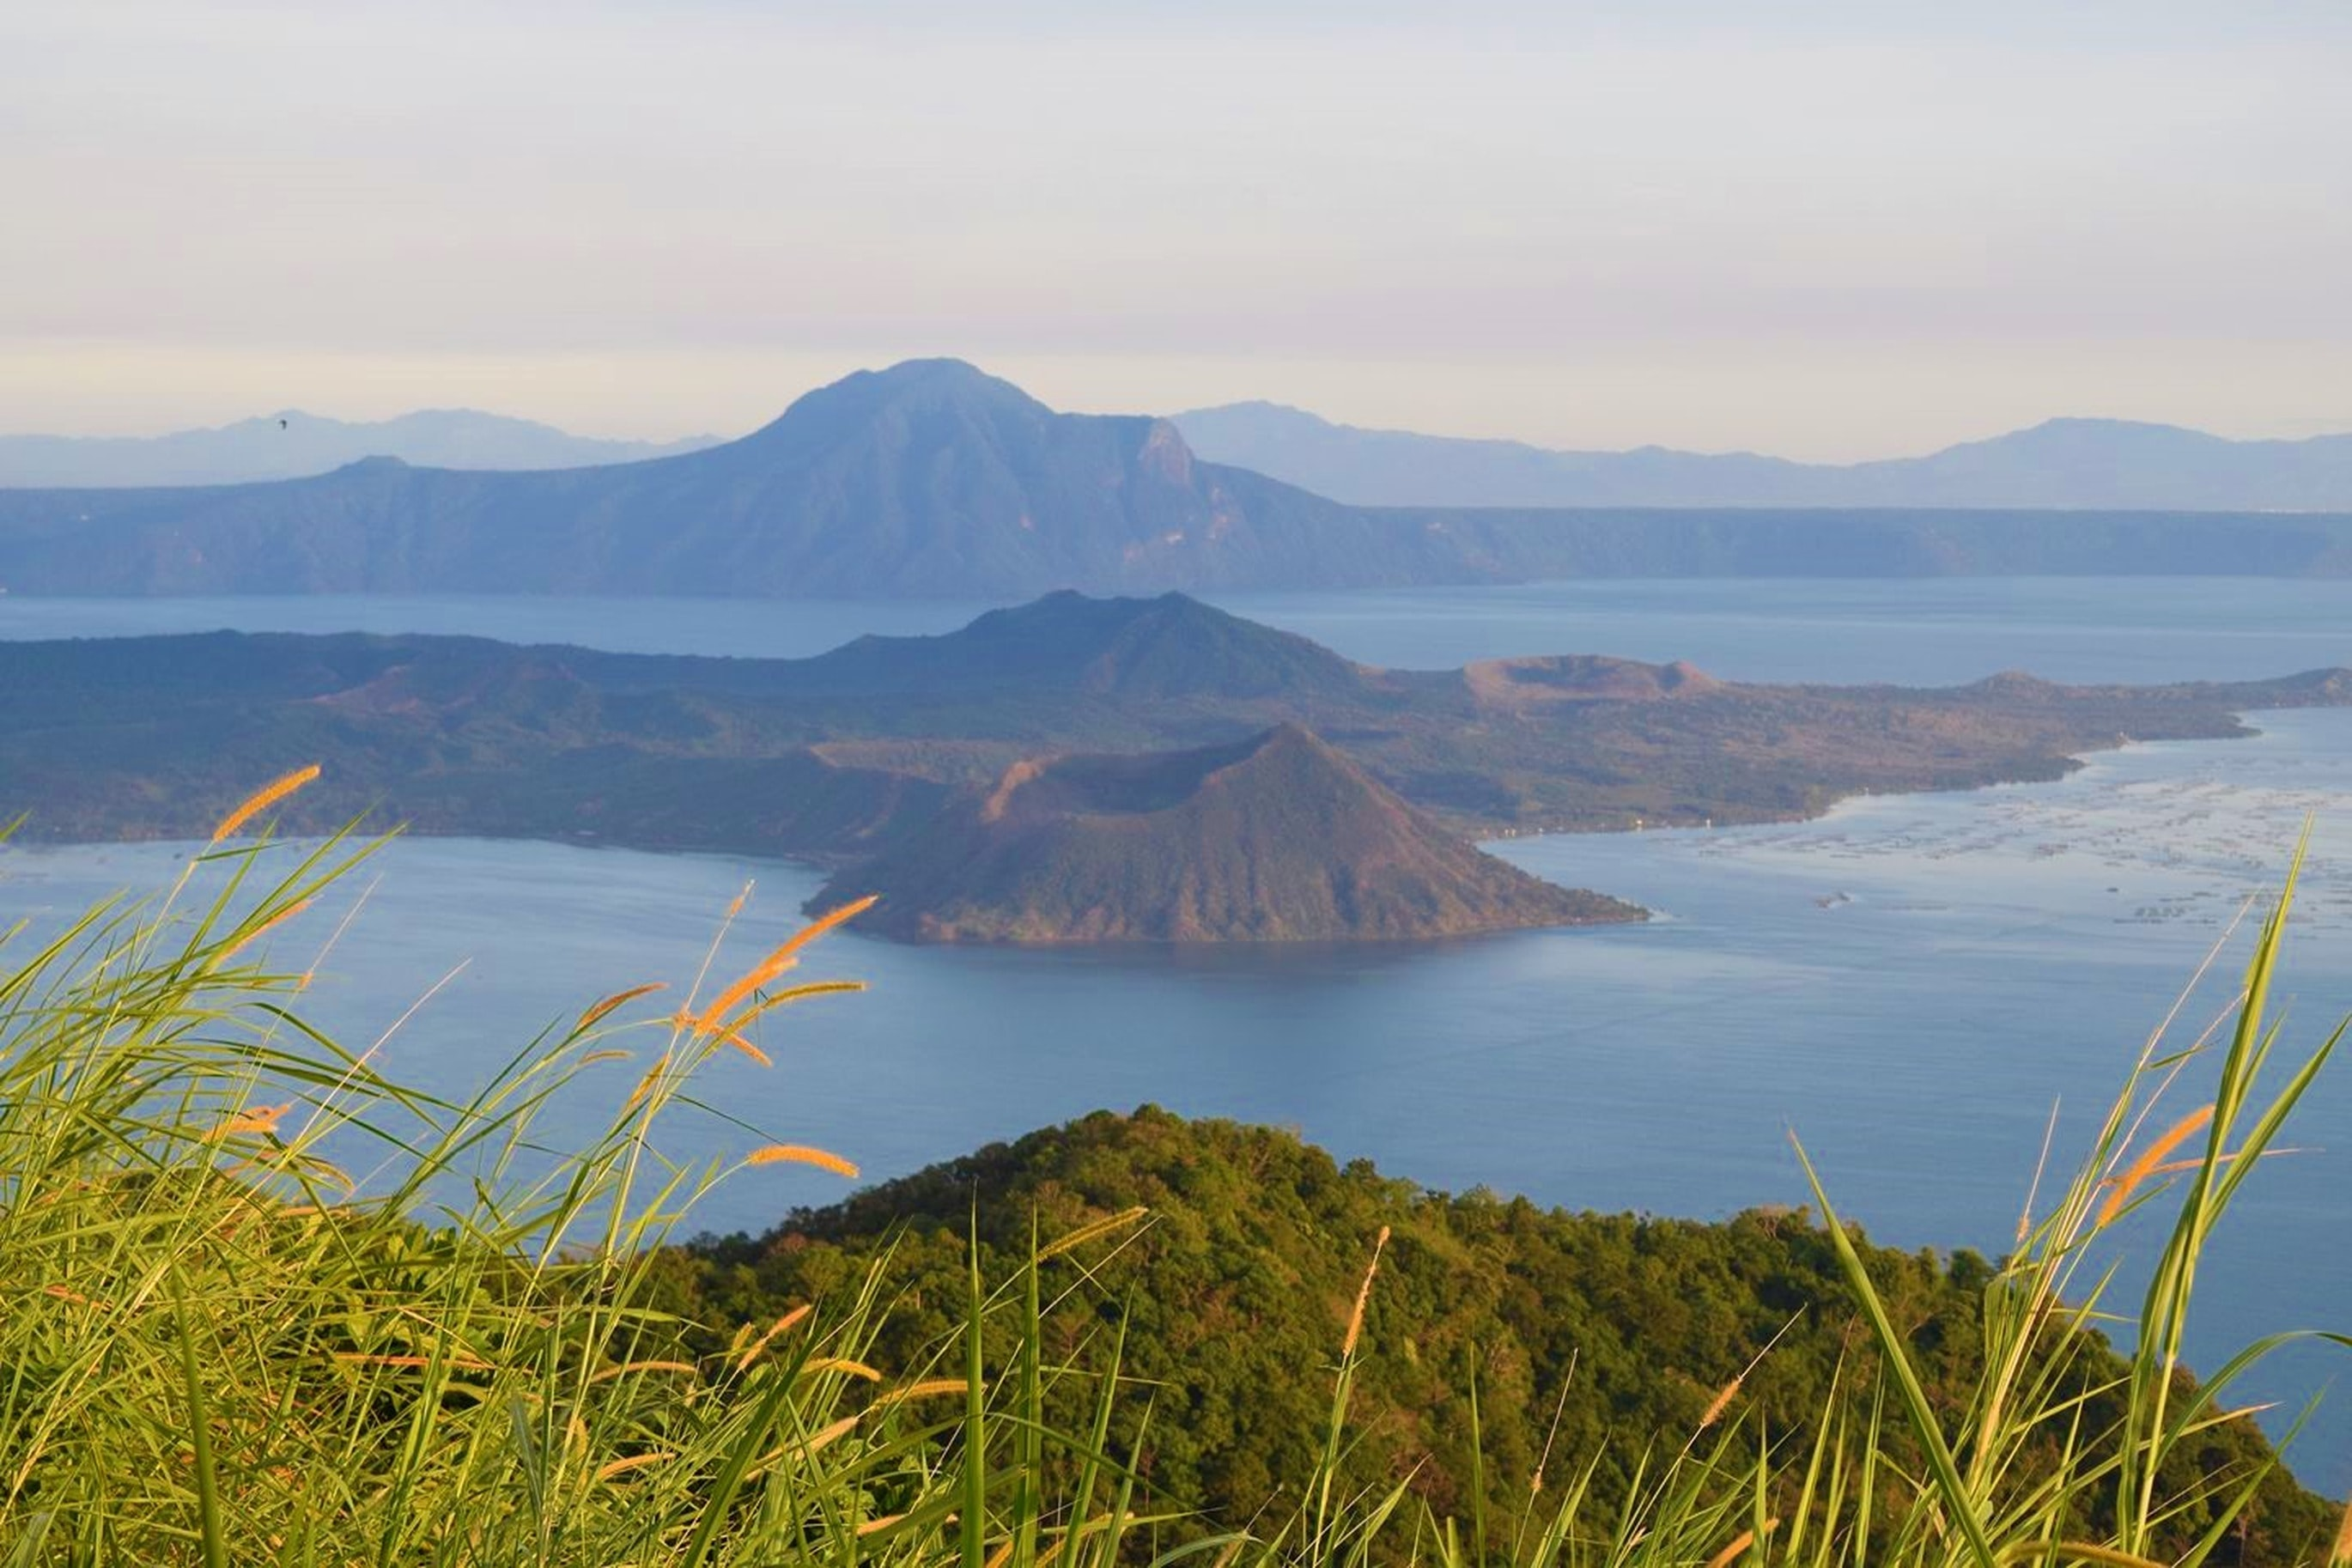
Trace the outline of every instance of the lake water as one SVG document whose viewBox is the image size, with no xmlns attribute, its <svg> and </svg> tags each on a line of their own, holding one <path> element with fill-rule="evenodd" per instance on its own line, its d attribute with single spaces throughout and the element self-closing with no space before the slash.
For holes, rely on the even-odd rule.
<svg viewBox="0 0 2352 1568">
<path fill-rule="evenodd" d="M 1749 680 L 1958 683 L 2013 668 L 2061 681 L 2133 681 L 2261 678 L 2352 661 L 2352 584 L 2254 578 L 1958 578 L 1910 581 L 1704 580 L 1559 583 L 1505 587 L 1214 596 L 1233 611 L 1309 636 L 1360 661 L 1395 668 L 1449 668 L 1475 658 L 1542 653 L 1601 653 L 1659 662 L 1685 658 L 1717 675 Z M 0 639 L 213 630 L 431 632 L 649 652 L 803 658 L 867 632 L 909 636 L 951 630 L 989 606 L 976 602 L 832 602 L 430 596 L 293 596 L 194 599 L 47 599 L 0 595 Z"/>
<path fill-rule="evenodd" d="M 2352 711 L 2261 715 L 2255 741 L 2130 747 L 2055 784 L 1850 802 L 1817 823 L 1733 830 L 1511 840 L 1496 850 L 1540 875 L 1636 899 L 1665 917 L 1641 928 L 1532 933 L 1394 950 L 1079 952 L 902 948 L 847 935 L 828 942 L 807 972 L 867 979 L 875 990 L 780 1016 L 772 1071 L 730 1059 L 712 1068 L 713 1098 L 774 1137 L 835 1147 L 883 1177 L 1097 1107 L 1139 1104 L 1295 1126 L 1318 1143 L 1436 1187 L 1489 1186 L 1571 1206 L 1707 1215 L 1805 1197 L 1786 1134 L 1801 1135 L 1840 1204 L 1885 1242 L 2005 1247 L 2054 1100 L 2062 1154 L 2080 1148 L 2141 1042 L 2245 897 L 2274 884 L 2306 816 L 2318 825 L 2282 989 L 2292 1052 L 2352 1011 Z M 1963 680 L 2007 666 L 2073 679 L 2258 675 L 2352 660 L 2352 585 L 2074 580 L 2062 583 L 1643 584 L 1234 601 L 1373 663 L 1437 665 L 1480 654 L 1592 649 L 1694 661 L 1747 678 Z M 455 975 L 384 1047 L 394 1074 L 452 1088 L 477 1078 L 536 1029 L 626 984 L 690 978 L 726 902 L 751 879 L 755 897 L 719 966 L 730 971 L 792 928 L 816 877 L 783 863 L 522 844 L 413 840 L 374 863 L 366 909 L 327 963 L 312 1013 L 349 1040 L 372 1041 L 444 973 Z M 941 629 L 966 610 L 919 605 L 860 623 L 861 607 L 436 600 L 107 603 L 82 619 L 55 602 L 0 600 L 0 633 L 20 636 L 218 625 L 426 628 L 707 651 L 807 651 L 859 629 Z M 2321 1082 L 2290 1142 L 2309 1150 L 2261 1173 L 2205 1281 L 2195 1352 L 2208 1365 L 2259 1332 L 2346 1322 L 2352 1294 L 2352 1063 Z M 161 886 L 184 847 L 107 846 L 0 850 L 0 915 L 59 916 L 111 889 Z M 751 1226 L 839 1190 L 814 1173 L 764 1171 L 737 1182 L 703 1216 L 717 1227 Z M 2315 1485 L 2352 1484 L 2352 1390 L 2307 1435 L 2298 1466 Z M 2326 1354 L 2279 1360 L 2247 1394 L 2301 1401 L 2336 1371 Z M 2190 1036 L 2229 1000 L 2244 932 L 2185 1019 Z M 740 1147 L 751 1136 L 715 1122 L 679 1129 L 692 1148 Z"/>
</svg>

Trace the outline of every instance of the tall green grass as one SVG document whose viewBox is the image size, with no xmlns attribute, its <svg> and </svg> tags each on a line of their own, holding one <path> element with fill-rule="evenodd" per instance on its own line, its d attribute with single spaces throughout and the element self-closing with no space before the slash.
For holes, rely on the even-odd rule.
<svg viewBox="0 0 2352 1568">
<path fill-rule="evenodd" d="M 1409 1561 L 1456 1565 L 2049 1564 L 2226 1562 L 2257 1473 L 2209 1476 L 2179 1462 L 2273 1341 L 2188 1384 L 2179 1360 L 2200 1258 L 2338 1037 L 2283 1065 L 2265 1006 L 2294 890 L 2292 877 L 2260 932 L 2230 1027 L 2184 1047 L 2151 1040 L 2073 1176 L 2050 1182 L 1984 1297 L 1985 1363 L 1964 1407 L 1933 1405 L 1826 1192 L 1815 1187 L 1878 1353 L 1853 1361 L 1867 1398 L 1838 1398 L 1807 1434 L 1763 1430 L 1727 1390 L 1698 1430 L 1649 1437 L 1631 1500 L 1604 1510 L 1588 1500 L 1597 1455 L 1547 1455 L 1517 1517 L 1436 1518 L 1405 1476 L 1370 1489 L 1347 1485 L 1363 1303 L 1329 1367 L 1332 1411 L 1313 1488 L 1252 1518 L 1165 1530 L 1185 1500 L 1153 1497 L 1144 1480 L 1154 1392 L 1121 1376 L 1121 1327 L 1055 1356 L 1039 1329 L 1062 1292 L 1085 1288 L 1151 1216 L 1130 1211 L 1037 1243 L 1013 1279 L 971 1278 L 961 1330 L 914 1365 L 873 1365 L 877 1328 L 892 1306 L 887 1265 L 852 1291 L 741 1331 L 723 1355 L 688 1355 L 683 1328 L 647 1306 L 660 1250 L 712 1187 L 756 1159 L 835 1163 L 825 1152 L 778 1146 L 726 1167 L 667 1158 L 662 1136 L 714 1054 L 757 1051 L 761 1015 L 843 986 L 786 983 L 812 930 L 733 985 L 608 998 L 529 1044 L 462 1102 L 404 1086 L 301 1021 L 305 972 L 280 963 L 312 901 L 373 850 L 347 837 L 307 848 L 220 839 L 152 902 L 105 904 L 36 944 L 19 930 L 0 961 L 0 1564 L 959 1564 L 962 1568 L 1090 1568 L 1191 1557 L 1214 1568 L 1343 1568 Z M 2129 1311 L 2112 1304 L 2112 1226 L 2167 1202 L 2175 1215 L 2149 1286 Z M 608 1118 L 584 1143 L 551 1152 L 541 1131 L 556 1098 L 603 1097 Z M 2130 1335 L 2129 1372 L 2115 1387 L 2085 1384 L 2090 1328 Z M 2204 1100 L 2212 1108 L 2168 1157 L 2158 1133 Z M 2347 1542 L 2303 1542 L 2306 1561 L 2345 1558 Z"/>
</svg>

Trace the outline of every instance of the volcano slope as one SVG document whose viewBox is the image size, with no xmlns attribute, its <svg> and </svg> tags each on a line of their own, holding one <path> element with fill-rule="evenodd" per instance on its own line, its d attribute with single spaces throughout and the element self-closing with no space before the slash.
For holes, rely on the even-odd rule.
<svg viewBox="0 0 2352 1568">
<path fill-rule="evenodd" d="M 926 941 L 1092 942 L 1416 940 L 1510 928 L 1640 920 L 1641 910 L 1611 898 L 1557 887 L 1484 853 L 1441 827 L 1308 731 L 1286 723 L 1238 742 L 1176 752 L 1067 756 L 1015 763 L 990 790 L 965 794 L 898 846 L 839 875 L 813 906 L 819 910 L 866 892 L 881 898 L 864 921 L 894 936 Z"/>
</svg>

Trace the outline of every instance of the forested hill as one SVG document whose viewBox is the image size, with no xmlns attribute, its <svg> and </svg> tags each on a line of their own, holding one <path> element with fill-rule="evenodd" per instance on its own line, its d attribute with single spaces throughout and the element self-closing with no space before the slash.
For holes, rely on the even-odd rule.
<svg viewBox="0 0 2352 1568">
<path fill-rule="evenodd" d="M 1126 1371 L 1156 1408 L 1139 1458 L 1158 1501 L 1234 1520 L 1303 1484 L 1328 1415 L 1331 1370 L 1378 1232 L 1393 1227 L 1364 1321 L 1365 1366 L 1356 1391 L 1354 1477 L 1386 1486 L 1403 1477 L 1457 1518 L 1471 1512 L 1473 1377 L 1491 1517 L 1518 1520 L 1538 1466 L 1556 1488 L 1595 1461 L 1597 1501 L 1622 1500 L 1636 1466 L 1657 1462 L 1696 1431 L 1717 1394 L 1780 1335 L 1739 1391 L 1738 1410 L 1800 1446 L 1838 1387 L 1866 1387 L 1871 1353 L 1828 1236 L 1805 1212 L 1751 1211 L 1722 1225 L 1552 1210 L 1481 1192 L 1449 1196 L 1330 1156 L 1282 1131 L 1177 1117 L 1149 1106 L 1128 1116 L 1103 1112 L 876 1187 L 831 1208 L 793 1214 L 763 1237 L 705 1240 L 671 1258 L 669 1304 L 709 1326 L 710 1348 L 806 1300 L 840 1301 L 879 1259 L 897 1304 L 878 1359 L 903 1367 L 958 1330 L 967 1295 L 967 1237 L 978 1231 L 984 1278 L 1013 1278 L 1034 1245 L 1143 1205 L 1150 1215 L 1087 1251 L 1087 1283 L 1062 1299 L 1049 1323 L 1054 1359 L 1084 1359 L 1124 1314 Z M 1872 1271 L 1939 1406 L 1961 1397 L 1979 1353 L 1986 1259 L 1865 1249 Z M 2264 1485 L 2248 1532 L 2224 1557 L 2263 1563 L 2305 1562 L 2335 1524 L 2329 1507 L 2279 1475 Z M 2217 1477 L 2264 1449 L 2261 1436 L 2243 1419 L 2210 1431 L 2197 1458 Z M 2115 1418 L 2115 1395 L 2101 1392 L 2085 1407 L 2085 1434 Z M 1892 1429 L 1885 1462 L 1916 1463 Z M 2100 1351 L 2089 1380 L 2117 1365 Z M 2204 1521 L 2176 1524 L 2184 1542 Z"/>
<path fill-rule="evenodd" d="M 2126 511 L 1506 510 L 1353 508 L 1250 471 L 1198 460 L 1171 421 L 1063 414 L 963 363 L 932 359 L 857 374 L 802 397 L 773 423 L 735 442 L 649 461 L 541 472 L 455 471 L 372 458 L 316 477 L 267 483 L 175 489 L 0 490 L 0 590 L 21 594 L 503 593 L 1017 597 L 1066 586 L 1096 592 L 1368 586 L 1603 576 L 1893 576 L 1983 574 L 2352 574 L 2352 516 Z"/>
</svg>

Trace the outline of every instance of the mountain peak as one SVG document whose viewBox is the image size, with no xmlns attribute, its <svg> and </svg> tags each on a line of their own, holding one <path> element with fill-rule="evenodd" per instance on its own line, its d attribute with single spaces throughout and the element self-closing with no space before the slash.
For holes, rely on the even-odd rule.
<svg viewBox="0 0 2352 1568">
<path fill-rule="evenodd" d="M 1031 418 L 1050 417 L 1053 412 L 1013 384 L 988 374 L 967 362 L 950 357 L 907 360 L 877 370 L 861 370 L 797 397 L 777 419 L 744 439 L 755 443 L 778 433 L 793 432 L 813 424 L 836 430 L 849 423 L 884 416 L 957 409 L 1013 413 Z"/>
<path fill-rule="evenodd" d="M 1360 689 L 1363 676 L 1356 666 L 1308 639 L 1244 619 L 1178 591 L 1151 598 L 1088 599 L 1076 595 L 1052 607 L 1070 637 L 1069 650 L 1081 654 L 1085 690 L 1165 696 L 1192 692 L 1238 698 L 1276 695 L 1305 697 Z M 999 613 L 1012 621 L 1040 606 Z"/>
<path fill-rule="evenodd" d="M 921 360 L 854 374 L 806 395 L 762 429 L 700 458 L 692 473 L 714 480 L 729 510 L 766 520 L 832 558 L 883 558 L 907 591 L 1004 597 L 1059 580 L 1160 586 L 1172 580 L 1212 580 L 1254 544 L 1255 499 L 1275 509 L 1298 509 L 1297 498 L 1265 496 L 1262 480 L 1199 471 L 1181 436 L 1171 423 L 1144 416 L 1062 414 L 961 360 Z M 736 548 L 745 573 L 773 572 L 749 540 Z M 803 575 L 793 591 L 814 587 Z"/>
<path fill-rule="evenodd" d="M 1037 401 L 1014 384 L 988 374 L 969 362 L 951 356 L 907 359 L 876 370 L 862 370 L 833 384 L 835 389 L 855 386 L 898 396 L 914 395 L 982 396 L 1034 404 Z"/>
<path fill-rule="evenodd" d="M 999 384 L 1010 384 L 989 375 L 969 361 L 951 355 L 911 357 L 874 370 L 862 370 L 855 374 L 871 377 L 875 381 L 905 383 L 945 379 L 970 382 L 993 382 Z"/>
<path fill-rule="evenodd" d="M 1297 750 L 1321 756 L 1341 757 L 1339 752 L 1307 726 L 1294 720 L 1285 720 L 1265 731 L 1255 739 L 1258 752 L 1272 750 Z"/>
<path fill-rule="evenodd" d="M 1360 693 L 1366 676 L 1360 668 L 1307 638 L 1251 622 L 1176 591 L 1155 597 L 1096 597 L 1061 589 L 1023 605 L 985 612 L 960 630 L 930 637 L 865 637 L 811 662 L 811 679 L 822 688 L 844 692 L 908 689 L 975 691 L 1047 681 L 1092 695 L 1259 697 L 1280 696 L 1301 700 Z"/>
<path fill-rule="evenodd" d="M 1947 448 L 1925 460 L 1951 452 L 2003 446 L 2021 450 L 2079 450 L 2088 453 L 2112 453 L 2142 449 L 2167 451 L 2176 448 L 2226 449 L 2237 444 L 2223 437 L 2169 424 L 2107 417 L 2068 416 L 2052 417 L 2016 431 Z"/>
<path fill-rule="evenodd" d="M 1615 900 L 1545 883 L 1453 837 L 1346 757 L 1293 722 L 1233 742 L 1171 752 L 1042 757 L 1015 763 L 987 791 L 970 795 L 898 847 L 829 884 L 811 907 L 822 908 L 864 891 L 880 892 L 883 902 L 861 924 L 905 939 L 953 942 L 1246 942 L 1423 939 L 1503 929 L 1641 919 L 1643 911 Z"/>
</svg>

